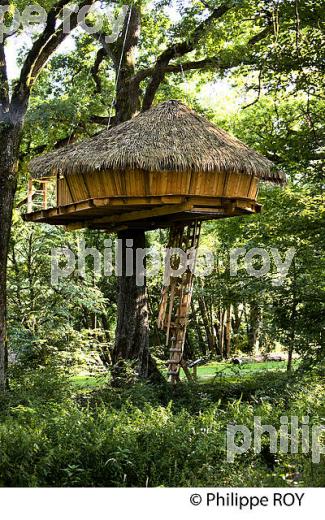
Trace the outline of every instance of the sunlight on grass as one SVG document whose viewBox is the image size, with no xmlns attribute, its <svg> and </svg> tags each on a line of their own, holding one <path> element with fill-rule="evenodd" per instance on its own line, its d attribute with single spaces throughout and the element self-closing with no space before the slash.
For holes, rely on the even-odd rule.
<svg viewBox="0 0 325 520">
<path fill-rule="evenodd" d="M 71 377 L 71 381 L 73 385 L 76 389 L 81 390 L 87 391 L 100 389 L 106 385 L 107 381 L 107 377 L 102 375 L 98 376 L 82 375 L 79 375 Z"/>
<path fill-rule="evenodd" d="M 286 361 L 274 361 L 256 362 L 239 365 L 234 365 L 228 362 L 220 362 L 214 361 L 202 366 L 198 367 L 198 381 L 204 382 L 211 381 L 215 379 L 236 377 L 243 378 L 246 376 L 250 376 L 254 373 L 273 372 L 277 371 L 282 372 L 286 371 Z M 101 375 L 96 376 L 88 375 L 78 375 L 72 377 L 71 381 L 74 387 L 81 391 L 87 392 L 103 388 L 107 383 L 107 375 Z M 185 374 L 181 370 L 181 380 L 186 380 Z M 297 367 L 299 362 L 295 360 L 294 367 Z M 163 372 L 166 377 L 167 372 L 164 368 Z"/>
</svg>

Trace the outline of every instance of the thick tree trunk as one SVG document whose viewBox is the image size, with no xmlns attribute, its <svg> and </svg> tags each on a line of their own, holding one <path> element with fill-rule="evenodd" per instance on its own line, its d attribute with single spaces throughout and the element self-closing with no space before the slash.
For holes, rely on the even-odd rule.
<svg viewBox="0 0 325 520">
<path fill-rule="evenodd" d="M 144 276 L 145 260 L 141 266 L 137 260 L 137 250 L 146 248 L 145 234 L 144 230 L 128 230 L 119 233 L 119 256 L 120 268 L 118 302 L 118 312 L 115 345 L 112 358 L 113 364 L 113 377 L 117 383 L 125 370 L 125 361 L 130 361 L 138 377 L 144 379 L 163 380 L 149 352 L 149 323 L 147 290 L 145 276 L 141 282 L 141 272 Z M 126 272 L 131 268 L 133 272 Z"/>
<path fill-rule="evenodd" d="M 16 189 L 16 179 L 20 136 L 21 132 L 20 127 L 15 128 L 7 124 L 0 124 L 0 391 L 5 390 L 7 382 L 7 333 L 6 326 L 7 304 L 7 285 L 6 281 L 7 273 L 7 264 L 14 198 Z"/>
<path fill-rule="evenodd" d="M 112 357 L 113 367 L 112 373 L 115 383 L 119 382 L 119 377 L 125 369 L 125 361 L 130 361 L 133 365 L 136 373 L 139 378 L 149 379 L 163 382 L 163 378 L 158 370 L 149 350 L 149 331 L 148 300 L 145 276 L 142 285 L 137 284 L 137 276 L 136 269 L 141 270 L 136 264 L 136 249 L 145 248 L 145 234 L 143 230 L 132 229 L 119 233 L 122 263 L 122 271 L 119 277 L 118 310 L 115 345 Z M 122 46 L 115 56 L 115 65 L 117 77 L 116 100 L 115 107 L 116 111 L 115 124 L 120 124 L 134 117 L 139 111 L 141 106 L 139 85 L 130 81 L 135 72 L 136 48 L 138 44 L 140 34 L 141 16 L 138 7 L 132 7 L 128 17 L 129 23 L 125 25 L 123 33 L 127 36 L 123 44 L 124 36 L 120 42 Z M 134 270 L 132 275 L 126 274 L 126 257 L 130 252 L 133 259 Z M 124 53 L 120 64 L 120 54 L 124 46 Z M 132 241 L 132 248 L 128 247 L 127 240 Z"/>
</svg>

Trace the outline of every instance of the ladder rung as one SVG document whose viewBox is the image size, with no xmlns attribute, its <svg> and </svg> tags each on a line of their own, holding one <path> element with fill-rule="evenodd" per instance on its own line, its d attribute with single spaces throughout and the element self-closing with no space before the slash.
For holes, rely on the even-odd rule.
<svg viewBox="0 0 325 520">
<path fill-rule="evenodd" d="M 194 275 L 188 267 L 184 274 L 180 276 L 173 277 L 171 286 L 163 288 L 160 311 L 159 316 L 161 325 L 169 332 L 168 338 L 170 358 L 175 358 L 166 361 L 168 375 L 178 377 L 183 361 L 183 347 L 188 319 L 188 315 L 193 289 Z M 194 220 L 185 225 L 181 224 L 170 229 L 168 247 L 179 247 L 189 254 L 190 250 L 197 252 L 199 242 L 201 226 L 201 222 Z M 171 265 L 178 267 L 179 263 L 177 256 L 172 257 Z M 168 317 L 166 315 L 168 309 Z"/>
</svg>

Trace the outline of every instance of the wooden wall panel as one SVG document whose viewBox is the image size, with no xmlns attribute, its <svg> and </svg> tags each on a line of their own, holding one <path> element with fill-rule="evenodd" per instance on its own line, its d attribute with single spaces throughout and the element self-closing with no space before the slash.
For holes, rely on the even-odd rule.
<svg viewBox="0 0 325 520">
<path fill-rule="evenodd" d="M 150 194 L 149 172 L 137 171 L 133 171 L 125 174 L 123 171 L 123 176 L 125 180 L 126 193 L 125 194 L 129 196 L 141 196 L 145 194 Z"/>
<path fill-rule="evenodd" d="M 59 179 L 59 194 L 58 201 L 60 206 L 74 202 L 86 200 L 90 198 L 136 196 L 134 197 L 149 196 L 180 195 L 199 195 L 212 197 L 245 198 L 255 199 L 258 186 L 258 179 L 245 175 L 233 173 L 229 174 L 208 172 L 153 172 L 135 171 L 125 172 L 112 171 L 108 172 L 97 172 L 86 175 L 70 175 L 67 179 L 63 178 Z"/>
<path fill-rule="evenodd" d="M 74 201 L 73 200 L 71 196 L 65 179 L 63 178 L 58 180 L 59 187 L 58 188 L 59 195 L 58 198 L 58 206 L 70 204 Z"/>
<path fill-rule="evenodd" d="M 258 188 L 258 179 L 256 178 L 252 178 L 250 186 L 248 193 L 248 198 L 256 199 L 257 198 Z"/>
<path fill-rule="evenodd" d="M 87 193 L 85 186 L 84 180 L 83 180 L 82 176 L 70 175 L 66 180 L 67 184 L 74 201 L 80 201 L 85 200 L 88 198 Z"/>
</svg>

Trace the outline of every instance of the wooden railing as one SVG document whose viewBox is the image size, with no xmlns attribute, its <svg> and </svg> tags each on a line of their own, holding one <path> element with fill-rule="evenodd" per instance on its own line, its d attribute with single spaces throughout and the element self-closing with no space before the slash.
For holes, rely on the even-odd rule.
<svg viewBox="0 0 325 520">
<path fill-rule="evenodd" d="M 53 179 L 45 179 L 39 180 L 29 179 L 28 183 L 27 204 L 27 213 L 31 213 L 38 210 L 43 209 L 47 209 L 50 207 L 56 207 L 56 178 Z"/>
</svg>

